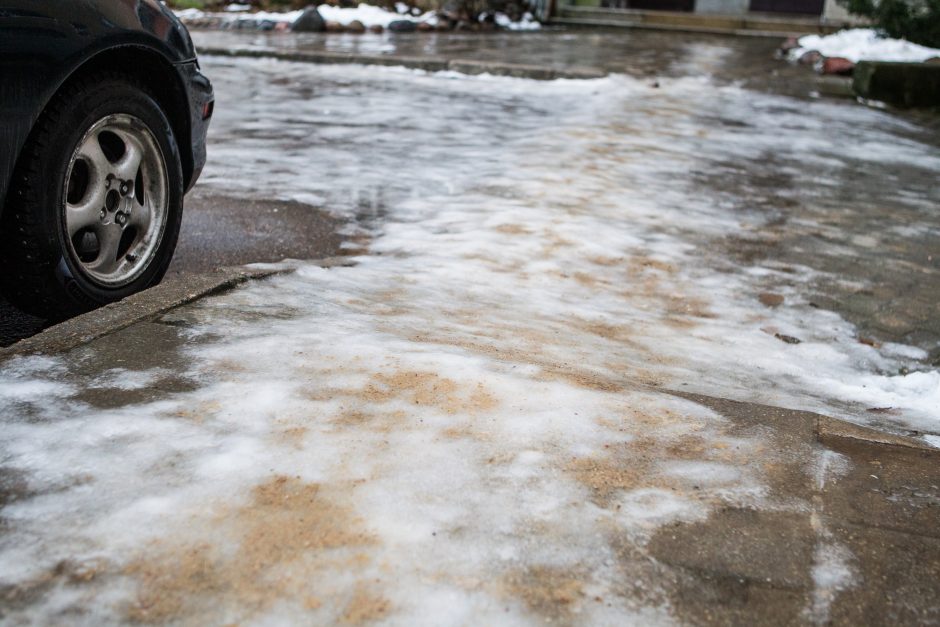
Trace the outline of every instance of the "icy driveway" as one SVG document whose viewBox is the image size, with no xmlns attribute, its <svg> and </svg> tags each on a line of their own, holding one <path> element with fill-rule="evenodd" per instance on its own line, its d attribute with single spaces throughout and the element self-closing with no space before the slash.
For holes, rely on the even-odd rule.
<svg viewBox="0 0 940 627">
<path fill-rule="evenodd" d="M 167 346 L 134 345 L 134 334 L 56 358 L 7 362 L 0 381 L 4 478 L 13 501 L 3 509 L 2 574 L 12 610 L 42 622 L 180 621 L 192 624 L 383 621 L 399 624 L 666 623 L 680 620 L 671 600 L 679 577 L 646 551 L 652 535 L 664 524 L 700 521 L 724 507 L 806 513 L 809 502 L 774 492 L 780 467 L 794 464 L 820 485 L 848 470 L 842 455 L 779 448 L 766 430 L 742 428 L 716 411 L 656 390 L 667 388 L 822 412 L 930 432 L 940 431 L 940 376 L 922 362 L 931 347 L 860 343 L 848 322 L 808 303 L 804 290 L 820 275 L 811 263 L 735 262 L 723 241 L 759 230 L 767 215 L 739 205 L 693 174 L 775 156 L 790 164 L 781 198 L 821 203 L 840 194 L 846 164 L 920 169 L 925 185 L 903 191 L 911 236 L 937 232 L 928 212 L 935 203 L 940 156 L 916 138 L 917 128 L 863 107 L 793 101 L 686 78 L 653 84 L 617 77 L 585 83 L 420 75 L 409 71 L 209 60 L 220 101 L 205 184 L 229 193 L 286 198 L 323 206 L 377 230 L 355 268 L 312 267 L 176 311 L 160 320 Z M 851 554 L 814 518 L 812 564 L 785 585 L 812 587 L 797 615 L 823 623 L 836 596 L 858 584 Z M 106 356 L 122 350 L 145 363 L 111 363 Z"/>
</svg>

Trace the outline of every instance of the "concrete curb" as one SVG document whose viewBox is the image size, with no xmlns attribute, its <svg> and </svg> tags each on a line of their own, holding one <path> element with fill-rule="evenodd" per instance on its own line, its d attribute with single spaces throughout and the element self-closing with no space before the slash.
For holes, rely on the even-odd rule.
<svg viewBox="0 0 940 627">
<path fill-rule="evenodd" d="M 207 296 L 223 292 L 248 281 L 293 271 L 297 266 L 285 263 L 252 267 L 248 266 L 221 268 L 213 272 L 195 275 L 185 275 L 178 279 L 170 280 L 120 301 L 67 320 L 46 329 L 37 335 L 21 340 L 6 348 L 0 348 L 0 363 L 15 356 L 62 353 L 101 337 L 128 327 L 136 323 L 150 320 L 170 310 Z M 351 264 L 349 258 L 331 257 L 325 259 L 313 260 L 306 263 L 327 267 Z"/>
<path fill-rule="evenodd" d="M 450 59 L 439 57 L 416 57 L 397 55 L 373 55 L 318 51 L 286 51 L 270 49 L 204 47 L 199 49 L 199 56 L 216 56 L 262 58 L 271 58 L 298 62 L 328 64 L 351 64 L 397 66 L 433 72 L 452 71 L 472 75 L 488 73 L 493 75 L 542 80 L 566 79 L 583 80 L 607 77 L 607 72 L 594 67 L 573 67 L 562 69 L 555 67 L 482 61 L 469 59 Z"/>
<path fill-rule="evenodd" d="M 860 61 L 854 71 L 852 89 L 862 99 L 883 102 L 900 107 L 916 107 L 935 108 L 940 107 L 940 64 Z"/>
<path fill-rule="evenodd" d="M 749 401 L 740 401 L 668 388 L 650 388 L 661 393 L 667 393 L 692 401 L 710 408 L 723 415 L 741 414 L 750 416 L 766 424 L 776 424 L 782 429 L 794 429 L 797 424 L 803 424 L 817 442 L 826 445 L 839 440 L 859 441 L 878 446 L 900 447 L 915 450 L 932 455 L 940 455 L 940 450 L 915 437 L 887 432 L 806 410 L 791 409 Z"/>
</svg>

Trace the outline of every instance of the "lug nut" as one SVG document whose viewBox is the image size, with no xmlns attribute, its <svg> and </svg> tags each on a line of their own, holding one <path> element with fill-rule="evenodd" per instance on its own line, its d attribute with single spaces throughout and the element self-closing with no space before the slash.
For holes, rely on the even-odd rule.
<svg viewBox="0 0 940 627">
<path fill-rule="evenodd" d="M 106 216 L 106 210 L 104 209 L 103 208 L 100 212 L 99 216 L 100 220 L 104 220 Z"/>
<path fill-rule="evenodd" d="M 115 222 L 122 226 L 125 224 L 127 219 L 125 214 L 121 213 L 117 213 L 115 216 Z"/>
</svg>

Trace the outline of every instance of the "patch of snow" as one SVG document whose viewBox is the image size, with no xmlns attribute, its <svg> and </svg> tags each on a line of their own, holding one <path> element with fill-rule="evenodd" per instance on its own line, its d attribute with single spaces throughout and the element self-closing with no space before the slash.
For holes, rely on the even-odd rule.
<svg viewBox="0 0 940 627">
<path fill-rule="evenodd" d="M 932 446 L 937 447 L 935 448 L 940 448 L 940 435 L 935 435 L 930 434 L 922 436 L 922 439 Z"/>
<path fill-rule="evenodd" d="M 435 25 L 437 19 L 434 12 L 411 14 L 402 14 L 388 11 L 380 7 L 363 3 L 356 7 L 346 8 L 324 4 L 318 5 L 317 10 L 324 20 L 337 22 L 345 26 L 354 21 L 360 21 L 367 27 L 378 25 L 384 27 L 396 20 L 406 20 L 416 22 L 428 22 Z M 226 7 L 226 12 L 219 13 L 208 12 L 195 9 L 187 9 L 176 12 L 179 17 L 186 19 L 213 17 L 232 22 L 260 22 L 267 21 L 293 23 L 302 14 L 302 10 L 279 12 L 260 11 L 252 13 L 230 10 Z M 228 5 L 232 6 L 245 6 L 243 5 Z"/>
<path fill-rule="evenodd" d="M 795 61 L 808 51 L 817 51 L 826 57 L 842 57 L 854 62 L 865 60 L 878 61 L 921 62 L 934 57 L 940 57 L 940 49 L 933 49 L 906 41 L 879 36 L 876 30 L 868 28 L 858 28 L 843 30 L 826 36 L 808 35 L 799 38 L 799 47 L 789 51 L 789 57 Z"/>
<path fill-rule="evenodd" d="M 361 4 L 354 8 L 342 8 L 323 4 L 318 7 L 318 11 L 325 21 L 333 21 L 346 25 L 356 20 L 360 21 L 367 27 L 378 25 L 386 28 L 392 21 L 405 20 L 419 22 L 436 22 L 436 15 L 432 12 L 415 15 L 410 15 L 395 13 L 373 5 Z"/>
<path fill-rule="evenodd" d="M 524 13 L 523 17 L 518 21 L 512 21 L 505 13 L 497 12 L 495 15 L 495 22 L 501 27 L 516 31 L 528 31 L 539 30 L 542 24 L 536 20 L 532 14 L 528 12 Z"/>
<path fill-rule="evenodd" d="M 823 540 L 818 543 L 815 551 L 812 572 L 814 585 L 812 605 L 808 613 L 812 623 L 818 625 L 824 625 L 829 623 L 830 609 L 833 602 L 839 593 L 853 586 L 855 582 L 852 567 L 853 556 L 849 550 L 843 546 L 827 540 Z"/>
<path fill-rule="evenodd" d="M 224 9 L 227 12 L 242 12 L 251 10 L 251 5 L 249 4 L 232 3 L 225 6 Z"/>
</svg>

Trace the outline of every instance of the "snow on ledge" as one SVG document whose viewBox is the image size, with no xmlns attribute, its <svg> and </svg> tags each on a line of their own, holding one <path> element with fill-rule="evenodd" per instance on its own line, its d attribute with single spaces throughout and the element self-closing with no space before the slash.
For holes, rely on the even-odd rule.
<svg viewBox="0 0 940 627">
<path fill-rule="evenodd" d="M 798 60 L 805 52 L 816 51 L 826 57 L 841 57 L 856 63 L 863 60 L 877 61 L 922 62 L 933 57 L 940 57 L 940 49 L 929 48 L 903 40 L 882 37 L 872 28 L 858 28 L 840 31 L 827 36 L 809 35 L 799 38 L 799 46 L 790 51 L 790 60 Z"/>
<path fill-rule="evenodd" d="M 377 6 L 363 3 L 354 8 L 342 8 L 325 4 L 317 5 L 317 10 L 324 20 L 338 23 L 347 26 L 354 21 L 360 21 L 365 27 L 380 26 L 387 28 L 392 21 L 405 20 L 415 22 L 426 22 L 433 25 L 437 23 L 437 15 L 432 11 L 416 14 L 403 3 L 396 4 L 397 12 L 389 11 Z M 187 9 L 176 11 L 178 17 L 189 20 L 209 17 L 220 18 L 226 21 L 255 22 L 269 21 L 293 23 L 301 14 L 300 10 L 281 12 L 267 12 L 245 13 L 249 5 L 239 4 L 230 4 L 221 12 L 208 12 L 197 9 Z M 502 13 L 495 14 L 495 20 L 498 25 L 509 30 L 520 31 L 538 30 L 542 26 L 528 11 L 520 21 L 514 22 L 506 15 Z"/>
</svg>

